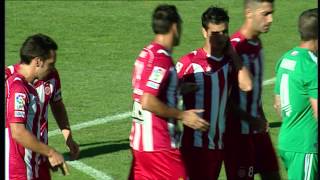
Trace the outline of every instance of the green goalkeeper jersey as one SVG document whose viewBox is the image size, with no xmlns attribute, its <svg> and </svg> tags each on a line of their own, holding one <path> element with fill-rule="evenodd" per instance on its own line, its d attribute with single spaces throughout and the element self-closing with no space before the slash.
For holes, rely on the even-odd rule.
<svg viewBox="0 0 320 180">
<path fill-rule="evenodd" d="M 283 55 L 276 65 L 276 75 L 275 94 L 280 95 L 281 105 L 282 127 L 281 125 L 278 141 L 278 148 L 282 150 L 288 151 L 310 153 L 318 153 L 318 125 L 317 120 L 314 116 L 309 98 L 318 99 L 318 72 L 317 57 L 312 52 L 307 49 L 296 47 Z"/>
</svg>

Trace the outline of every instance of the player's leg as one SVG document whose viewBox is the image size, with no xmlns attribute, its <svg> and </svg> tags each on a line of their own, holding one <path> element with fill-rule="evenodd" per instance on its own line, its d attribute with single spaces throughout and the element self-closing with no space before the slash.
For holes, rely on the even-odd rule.
<svg viewBox="0 0 320 180">
<path fill-rule="evenodd" d="M 222 164 L 224 157 L 224 151 L 222 150 L 206 150 L 207 152 L 207 157 L 205 160 L 207 165 L 207 169 L 205 174 L 208 178 L 207 179 L 209 180 L 218 179 L 221 170 Z"/>
<path fill-rule="evenodd" d="M 317 180 L 319 175 L 318 174 L 318 154 L 314 153 L 310 153 L 312 154 L 307 154 L 305 155 L 304 164 L 304 176 L 305 180 Z"/>
<path fill-rule="evenodd" d="M 288 172 L 288 178 L 290 179 L 299 178 L 297 179 L 310 180 L 316 180 L 318 177 L 318 159 L 317 154 L 313 154 L 297 153 L 292 152 L 293 159 L 291 164 L 289 165 Z"/>
<path fill-rule="evenodd" d="M 278 163 L 276 154 L 272 144 L 271 137 L 270 139 L 269 133 L 260 133 L 258 134 L 254 134 L 253 137 L 255 152 L 255 173 L 259 173 L 261 177 L 262 180 L 280 180 L 279 166 Z"/>
<path fill-rule="evenodd" d="M 224 161 L 226 174 L 228 179 L 250 180 L 254 179 L 254 168 L 253 170 L 254 162 L 254 150 L 252 142 L 251 136 L 247 135 L 236 134 L 230 135 L 232 134 L 227 134 L 224 139 L 225 149 L 225 157 Z"/>
<path fill-rule="evenodd" d="M 318 178 L 318 155 L 313 153 L 309 154 L 292 152 L 282 151 L 284 150 L 279 150 L 279 152 L 280 156 L 283 161 L 288 174 L 288 179 L 292 179 L 313 180 L 317 180 Z"/>
</svg>

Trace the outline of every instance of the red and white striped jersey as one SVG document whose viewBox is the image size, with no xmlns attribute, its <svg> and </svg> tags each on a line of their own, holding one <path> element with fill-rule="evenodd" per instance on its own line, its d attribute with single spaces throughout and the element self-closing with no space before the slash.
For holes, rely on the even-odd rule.
<svg viewBox="0 0 320 180">
<path fill-rule="evenodd" d="M 22 75 L 16 73 L 7 79 L 6 84 L 6 113 L 5 136 L 5 156 L 6 180 L 10 179 L 11 180 L 15 179 L 17 180 L 26 179 L 26 178 L 30 179 L 38 177 L 38 173 L 40 160 L 40 154 L 35 153 L 28 149 L 23 147 L 12 138 L 10 123 L 23 123 L 27 129 L 39 139 L 40 137 L 40 123 L 39 119 L 40 111 L 40 105 L 37 93 L 33 86 L 26 81 Z"/>
<path fill-rule="evenodd" d="M 196 83 L 199 89 L 195 92 L 189 93 L 183 96 L 184 109 L 204 109 L 205 111 L 199 115 L 210 123 L 210 127 L 206 132 L 202 132 L 199 130 L 194 130 L 184 125 L 184 130 L 182 140 L 182 146 L 192 147 L 199 147 L 211 149 L 222 149 L 224 145 L 222 141 L 225 129 L 225 111 L 228 93 L 228 76 L 231 70 L 231 63 L 230 59 L 224 56 L 220 58 L 217 58 L 213 56 L 210 56 L 201 48 L 182 57 L 176 65 L 179 79 L 181 83 L 186 82 Z"/>
<path fill-rule="evenodd" d="M 231 94 L 231 100 L 236 104 L 244 111 L 251 114 L 251 116 L 256 117 L 261 116 L 262 112 L 262 106 L 261 97 L 262 93 L 263 73 L 263 60 L 262 45 L 260 39 L 252 40 L 246 39 L 239 31 L 231 36 L 231 43 L 234 48 L 238 54 L 241 58 L 244 64 L 252 74 L 253 86 L 252 91 L 246 92 L 240 90 L 238 86 L 238 81 L 234 80 L 234 83 L 232 87 Z M 239 119 L 239 117 L 237 121 L 237 117 L 234 117 L 227 122 L 229 127 L 229 122 L 233 132 L 237 132 L 239 133 L 246 134 L 253 133 L 249 126 L 248 122 Z"/>
<path fill-rule="evenodd" d="M 158 116 L 151 112 L 141 109 L 140 99 L 144 92 L 154 95 L 161 101 L 170 107 L 176 107 L 177 101 L 177 84 L 178 80 L 176 71 L 170 53 L 162 46 L 153 42 L 142 50 L 135 62 L 132 78 L 133 98 L 133 110 L 132 115 L 133 121 L 130 136 L 130 145 L 134 150 L 143 151 L 153 151 L 178 148 L 180 138 L 179 134 L 176 130 L 176 119 L 166 118 Z"/>
<path fill-rule="evenodd" d="M 55 70 L 50 73 L 44 80 L 38 80 L 32 85 L 35 87 L 38 94 L 39 99 L 40 103 L 40 136 L 39 140 L 43 143 L 48 144 L 48 107 L 51 102 L 56 102 L 62 99 L 61 92 L 61 87 L 60 78 L 58 73 L 59 72 Z M 9 66 L 5 69 L 6 76 L 8 78 L 19 71 L 20 64 L 17 64 Z M 44 161 L 43 162 L 45 161 L 45 157 L 40 158 Z"/>
</svg>

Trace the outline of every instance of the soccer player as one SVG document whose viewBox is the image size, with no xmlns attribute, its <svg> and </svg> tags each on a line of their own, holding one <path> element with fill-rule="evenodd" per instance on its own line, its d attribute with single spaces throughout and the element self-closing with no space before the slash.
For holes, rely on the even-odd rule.
<svg viewBox="0 0 320 180">
<path fill-rule="evenodd" d="M 241 58 L 244 64 L 249 70 L 253 77 L 253 87 L 252 91 L 246 92 L 241 91 L 236 85 L 232 87 L 230 97 L 228 101 L 229 107 L 227 114 L 225 144 L 226 156 L 225 163 L 227 179 L 253 179 L 255 173 L 259 173 L 263 180 L 267 179 L 274 180 L 280 179 L 279 170 L 277 159 L 267 128 L 267 121 L 263 111 L 261 98 L 263 78 L 263 64 L 264 60 L 261 41 L 259 37 L 261 33 L 267 33 L 272 23 L 273 4 L 273 0 L 244 0 L 244 7 L 245 21 L 241 28 L 231 36 L 231 43 Z M 238 82 L 234 80 L 235 85 Z"/>
<path fill-rule="evenodd" d="M 296 179 L 313 180 L 318 179 L 318 91 L 318 60 L 317 56 L 318 48 L 318 8 L 306 10 L 300 15 L 298 25 L 301 41 L 299 46 L 295 47 L 287 52 L 281 57 L 276 66 L 275 101 L 275 107 L 282 117 L 282 125 L 280 129 L 278 140 L 278 151 L 288 173 L 288 179 Z"/>
<path fill-rule="evenodd" d="M 204 109 L 205 111 L 201 113 L 201 117 L 210 123 L 210 127 L 207 131 L 203 132 L 185 126 L 182 138 L 182 143 L 181 152 L 186 164 L 188 178 L 205 180 L 218 179 L 223 159 L 223 138 L 225 126 L 225 110 L 227 99 L 229 82 L 228 77 L 231 71 L 247 71 L 246 68 L 242 69 L 241 61 L 239 57 L 232 61 L 231 57 L 237 56 L 230 44 L 228 34 L 228 29 L 229 17 L 226 11 L 222 8 L 210 6 L 202 15 L 202 32 L 205 39 L 203 47 L 189 53 L 180 58 L 176 66 L 180 82 L 189 84 L 193 83 L 197 86 L 197 90 L 183 95 L 183 103 L 185 109 Z M 239 75 L 240 83 L 250 85 L 251 81 L 248 72 L 246 78 L 249 82 L 244 81 L 245 78 L 240 78 L 245 74 Z M 244 90 L 250 90 L 251 87 L 244 87 Z"/>
<path fill-rule="evenodd" d="M 6 85 L 6 127 L 5 131 L 6 165 L 6 179 L 15 180 L 31 180 L 29 179 L 38 180 L 47 179 L 47 177 L 42 175 L 40 164 L 43 155 L 46 157 L 52 167 L 60 165 L 64 162 L 63 156 L 53 148 L 40 141 L 42 124 L 41 119 L 41 107 L 38 94 L 36 90 L 32 85 L 35 79 L 44 80 L 53 69 L 56 61 L 56 56 L 57 44 L 49 37 L 41 34 L 37 34 L 27 38 L 20 49 L 20 54 L 21 62 L 19 71 L 7 78 Z"/>
<path fill-rule="evenodd" d="M 64 137 L 66 144 L 70 151 L 70 159 L 76 159 L 80 153 L 78 144 L 73 140 L 72 133 L 70 127 L 66 109 L 63 102 L 61 94 L 61 84 L 58 72 L 55 68 L 43 79 L 41 80 L 36 79 L 33 83 L 33 85 L 36 89 L 39 96 L 41 113 L 40 116 L 40 141 L 48 145 L 48 109 L 49 105 L 57 123 Z M 46 159 L 43 155 L 40 160 L 40 172 L 42 173 L 42 177 L 47 177 L 47 179 L 50 179 L 50 172 L 48 168 L 47 157 Z M 5 71 L 6 78 L 7 78 L 20 71 L 21 64 L 19 63 L 14 65 L 8 66 Z"/>
<path fill-rule="evenodd" d="M 194 110 L 182 111 L 176 108 L 177 100 L 177 89 L 178 81 L 176 72 L 171 55 L 174 46 L 178 46 L 181 33 L 181 27 L 182 21 L 174 5 L 158 5 L 154 11 L 152 17 L 152 28 L 155 34 L 153 41 L 141 51 L 135 62 L 132 79 L 133 93 L 133 114 L 132 112 L 133 121 L 130 136 L 130 145 L 132 149 L 133 157 L 132 165 L 129 179 L 164 179 L 171 180 L 186 179 L 186 173 L 179 149 L 179 133 L 176 129 L 177 120 L 181 120 L 184 124 L 195 129 L 207 130 L 209 124 L 197 115 L 202 110 Z"/>
</svg>

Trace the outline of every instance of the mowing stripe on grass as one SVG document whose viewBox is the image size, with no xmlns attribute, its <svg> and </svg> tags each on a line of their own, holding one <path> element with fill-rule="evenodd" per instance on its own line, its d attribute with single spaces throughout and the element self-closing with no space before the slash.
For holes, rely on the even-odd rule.
<svg viewBox="0 0 320 180">
<path fill-rule="evenodd" d="M 276 78 L 274 76 L 273 78 L 263 81 L 263 86 L 270 85 L 274 83 Z"/>
<path fill-rule="evenodd" d="M 111 116 L 107 116 L 103 118 L 99 118 L 91 121 L 89 121 L 75 125 L 72 125 L 71 127 L 72 131 L 74 131 L 79 130 L 84 128 L 89 127 L 106 123 L 110 122 L 115 121 L 121 120 L 127 118 L 131 116 L 131 112 L 124 112 L 126 113 L 122 113 Z M 55 129 L 57 130 L 49 131 L 48 133 L 48 137 L 51 137 L 56 135 L 61 134 L 61 130 L 59 129 Z"/>
<path fill-rule="evenodd" d="M 102 124 L 114 121 L 122 120 L 131 116 L 131 112 L 129 111 L 130 112 L 126 112 L 118 114 L 111 116 L 107 116 L 103 118 L 99 118 L 91 121 L 89 121 L 75 125 L 72 125 L 71 127 L 72 131 L 74 131 L 79 130 L 84 128 Z M 48 132 L 48 137 L 51 137 L 62 133 L 60 129 L 56 129 Z M 264 81 L 263 82 L 263 86 L 265 86 L 273 84 L 275 80 L 275 77 L 272 78 Z"/>
<path fill-rule="evenodd" d="M 103 172 L 97 170 L 79 161 L 75 160 L 76 161 L 68 161 L 66 162 L 74 168 L 92 177 L 97 180 L 113 180 L 113 178 L 107 175 Z"/>
</svg>

